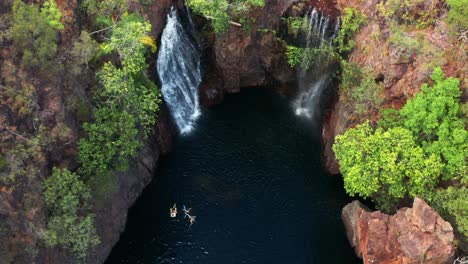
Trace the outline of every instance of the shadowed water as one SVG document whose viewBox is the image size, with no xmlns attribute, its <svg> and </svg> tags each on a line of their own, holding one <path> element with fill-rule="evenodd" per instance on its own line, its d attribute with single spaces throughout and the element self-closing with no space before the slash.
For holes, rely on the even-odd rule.
<svg viewBox="0 0 468 264">
<path fill-rule="evenodd" d="M 341 209 L 348 201 L 338 177 L 325 176 L 320 165 L 320 128 L 309 125 L 310 121 L 297 118 L 290 108 L 287 100 L 267 90 L 243 90 L 240 94 L 228 96 L 223 104 L 205 111 L 196 128 L 191 134 L 176 139 L 172 153 L 161 160 L 156 180 L 151 183 L 130 213 L 126 230 L 106 263 L 180 263 L 223 264 L 245 263 L 286 264 L 332 263 L 345 264 L 358 263 L 347 241 L 340 217 Z M 174 202 L 192 207 L 192 214 L 197 216 L 197 222 L 192 226 L 180 215 L 175 219 L 169 217 L 169 209 Z"/>
</svg>

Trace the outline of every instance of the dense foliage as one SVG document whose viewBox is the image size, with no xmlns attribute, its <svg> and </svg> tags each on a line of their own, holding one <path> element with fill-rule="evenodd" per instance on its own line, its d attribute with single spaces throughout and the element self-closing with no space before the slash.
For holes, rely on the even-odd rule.
<svg viewBox="0 0 468 264">
<path fill-rule="evenodd" d="M 377 9 L 380 13 L 383 16 L 392 23 L 402 24 L 407 25 L 415 26 L 416 28 L 421 29 L 431 25 L 435 22 L 435 18 L 437 17 L 439 10 L 434 2 L 430 1 L 422 0 L 388 0 L 380 2 L 377 6 Z"/>
<path fill-rule="evenodd" d="M 138 148 L 141 147 L 141 143 L 137 140 L 138 130 L 136 129 L 135 118 L 126 112 L 122 112 L 115 108 L 103 107 L 94 112 L 95 123 L 85 123 L 84 128 L 88 135 L 87 138 L 80 140 L 79 145 L 79 160 L 82 164 L 81 172 L 85 175 L 92 175 L 95 177 L 100 177 L 114 168 L 125 170 L 128 165 L 128 159 L 135 156 Z"/>
<path fill-rule="evenodd" d="M 467 171 L 468 143 L 468 133 L 464 128 L 465 122 L 460 110 L 460 98 L 459 81 L 454 78 L 445 78 L 441 69 L 436 67 L 432 76 L 435 85 L 423 85 L 421 92 L 411 99 L 407 103 L 400 111 L 387 111 L 385 115 L 388 119 L 379 122 L 376 129 L 372 128 L 368 122 L 346 131 L 343 135 L 337 137 L 333 147 L 343 175 L 346 189 L 349 194 L 372 198 L 381 209 L 392 210 L 402 198 L 408 197 L 421 196 L 429 199 L 441 180 L 460 180 L 464 184 Z"/>
<path fill-rule="evenodd" d="M 110 180 L 116 181 L 112 171 L 127 169 L 130 158 L 134 157 L 155 124 L 161 98 L 158 89 L 148 76 L 147 52 L 156 52 L 156 43 L 150 35 L 151 27 L 141 16 L 129 13 L 129 0 L 89 0 L 79 1 L 82 8 L 76 15 L 83 30 L 79 36 L 75 34 L 60 34 L 64 27 L 62 14 L 55 0 L 33 1 L 9 0 L 0 4 L 5 10 L 0 10 L 0 43 L 5 58 L 2 57 L 0 88 L 0 103 L 6 103 L 13 118 L 7 117 L 6 131 L 10 138 L 7 143 L 0 146 L 0 181 L 3 193 L 14 191 L 25 195 L 16 201 L 24 208 L 14 208 L 20 215 L 34 215 L 42 206 L 40 199 L 32 201 L 31 197 L 44 198 L 48 211 L 47 223 L 41 236 L 47 246 L 58 246 L 69 250 L 83 259 L 92 247 L 99 243 L 90 201 L 97 198 L 95 191 Z M 66 167 L 76 148 L 74 143 L 81 132 L 86 136 L 78 142 L 78 160 L 82 165 L 75 172 L 54 168 L 48 178 L 49 168 L 56 166 Z M 59 108 L 67 114 L 52 112 L 51 119 L 37 112 L 48 107 Z M 82 131 L 72 130 L 64 124 L 75 121 L 74 127 L 84 122 Z M 53 98 L 53 106 L 45 105 L 42 97 Z M 53 85 L 42 91 L 34 86 L 42 87 L 50 80 Z M 35 243 L 28 242 L 31 246 L 30 252 L 38 252 Z M 93 71 L 99 71 L 95 79 L 91 78 Z M 63 87 L 54 87 L 63 80 Z M 42 229 L 42 220 L 35 228 Z M 97 106 L 91 114 L 91 105 Z M 66 11 L 69 6 L 60 6 Z M 31 219 L 36 224 L 38 219 Z M 59 39 L 61 47 L 57 46 Z"/>
<path fill-rule="evenodd" d="M 366 21 L 366 16 L 360 12 L 356 9 L 348 7 L 344 9 L 344 13 L 341 17 L 341 25 L 340 30 L 338 35 L 334 41 L 336 43 L 338 52 L 341 53 L 345 53 L 349 52 L 353 49 L 356 44 L 354 40 L 352 39 L 353 35 L 357 32 Z"/>
<path fill-rule="evenodd" d="M 97 74 L 102 87 L 98 94 L 100 101 L 98 108 L 94 113 L 94 123 L 84 123 L 84 128 L 88 135 L 79 141 L 79 160 L 82 165 L 80 171 L 86 178 L 104 177 L 114 169 L 125 170 L 128 165 L 128 159 L 135 156 L 137 151 L 142 145 L 141 141 L 150 131 L 156 120 L 156 115 L 161 101 L 159 91 L 146 75 L 147 65 L 145 55 L 147 45 L 154 50 L 155 46 L 154 41 L 148 35 L 151 28 L 150 24 L 136 16 L 123 16 L 111 32 L 108 42 L 104 43 L 102 49 L 107 53 L 116 52 L 119 56 L 122 67 L 118 67 L 108 61 Z"/>
<path fill-rule="evenodd" d="M 242 24 L 248 24 L 249 22 L 247 16 L 248 12 L 251 7 L 262 7 L 266 4 L 264 0 L 214 0 L 210 1 L 202 0 L 188 0 L 187 3 L 190 8 L 196 13 L 201 15 L 211 20 L 215 33 L 222 33 L 228 30 L 230 21 L 236 20 Z M 249 26 L 244 25 L 244 29 Z"/>
<path fill-rule="evenodd" d="M 345 190 L 352 195 L 356 194 L 365 198 L 373 198 L 382 209 L 390 210 L 396 205 L 398 201 L 406 196 L 424 195 L 432 191 L 438 182 L 442 167 L 440 160 L 434 155 L 426 156 L 421 148 L 417 145 L 410 130 L 399 127 L 386 130 L 380 129 L 373 130 L 368 122 L 349 130 L 343 135 L 337 137 L 333 148 L 340 165 L 340 169 L 344 178 Z"/>
<path fill-rule="evenodd" d="M 455 226 L 457 231 L 464 237 L 461 238 L 468 242 L 468 187 L 464 186 L 458 188 L 451 186 L 446 189 L 442 189 L 437 191 L 431 198 L 431 204 L 443 217 L 451 222 Z"/>
<path fill-rule="evenodd" d="M 54 1 L 47 1 L 42 9 L 33 4 L 28 5 L 19 0 L 15 0 L 12 9 L 13 13 L 12 24 L 9 37 L 12 39 L 16 48 L 21 55 L 23 65 L 41 70 L 51 70 L 55 67 L 51 67 L 57 51 L 57 34 L 59 30 L 63 29 L 63 25 L 59 21 L 61 14 L 57 9 Z"/>
<path fill-rule="evenodd" d="M 99 240 L 94 225 L 94 215 L 88 212 L 91 195 L 89 189 L 80 179 L 78 175 L 67 170 L 63 170 L 54 168 L 52 174 L 48 179 L 44 181 L 44 195 L 46 204 L 50 214 L 47 228 L 43 234 L 45 242 L 50 246 L 61 246 L 70 250 L 82 258 L 86 256 L 89 248 L 98 244 Z"/>
<path fill-rule="evenodd" d="M 467 4 L 465 0 L 447 0 L 447 3 L 449 7 L 448 18 L 448 20 L 454 30 L 459 33 L 464 32 L 465 32 L 466 35 L 466 30 L 468 30 L 468 8 Z"/>
<path fill-rule="evenodd" d="M 421 92 L 417 94 L 401 109 L 400 114 L 403 120 L 401 125 L 413 132 L 413 135 L 418 138 L 418 142 L 427 154 L 435 154 L 441 157 L 444 162 L 443 178 L 447 180 L 464 176 L 466 177 L 468 170 L 466 160 L 468 156 L 468 133 L 465 128 L 466 120 L 461 118 L 462 114 L 460 110 L 460 100 L 461 92 L 459 88 L 460 83 L 458 79 L 451 77 L 445 79 L 444 74 L 440 68 L 436 68 L 431 77 L 435 83 L 431 86 L 425 83 L 422 87 Z"/>
</svg>

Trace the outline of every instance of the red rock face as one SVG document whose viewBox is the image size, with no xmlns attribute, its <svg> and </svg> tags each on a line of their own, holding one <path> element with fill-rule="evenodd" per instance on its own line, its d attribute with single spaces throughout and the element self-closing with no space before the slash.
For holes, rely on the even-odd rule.
<svg viewBox="0 0 468 264">
<path fill-rule="evenodd" d="M 468 74 L 468 64 L 466 60 L 466 51 L 462 51 L 463 46 L 459 47 L 458 43 L 453 43 L 449 37 L 447 25 L 440 18 L 435 24 L 434 28 L 430 27 L 405 33 L 414 40 L 425 39 L 419 43 L 424 43 L 425 49 L 430 51 L 415 53 L 405 49 L 401 46 L 389 44 L 388 39 L 391 31 L 389 26 L 378 12 L 377 4 L 382 1 L 374 0 L 369 1 L 351 0 L 337 0 L 337 8 L 342 11 L 347 7 L 355 8 L 367 16 L 367 22 L 354 37 L 356 45 L 349 57 L 348 61 L 356 64 L 361 67 L 371 68 L 374 74 L 380 78 L 385 89 L 382 95 L 384 102 L 380 108 L 386 108 L 390 107 L 398 109 L 402 107 L 410 97 L 419 91 L 422 84 L 428 82 L 433 68 L 428 66 L 435 62 L 443 65 L 443 69 L 447 75 L 456 77 L 461 80 L 461 87 L 466 87 Z M 340 96 L 326 117 L 322 132 L 323 140 L 323 149 L 322 156 L 326 171 L 331 174 L 339 174 L 338 165 L 332 150 L 335 136 L 342 134 L 349 128 L 363 122 L 367 119 L 378 120 L 378 111 L 361 114 L 354 113 L 353 102 L 344 96 Z M 431 61 L 434 54 L 441 57 Z"/>
<path fill-rule="evenodd" d="M 455 248 L 453 244 L 454 235 L 453 230 L 450 224 L 442 219 L 430 206 L 421 199 L 415 198 L 412 208 L 402 208 L 394 215 L 388 215 L 378 211 L 371 212 L 363 205 L 358 201 L 354 201 L 343 208 L 342 213 L 342 218 L 346 228 L 348 239 L 355 251 L 357 256 L 363 259 L 365 264 L 369 263 L 390 264 L 410 264 L 414 263 L 437 264 L 452 263 L 455 252 Z"/>
</svg>

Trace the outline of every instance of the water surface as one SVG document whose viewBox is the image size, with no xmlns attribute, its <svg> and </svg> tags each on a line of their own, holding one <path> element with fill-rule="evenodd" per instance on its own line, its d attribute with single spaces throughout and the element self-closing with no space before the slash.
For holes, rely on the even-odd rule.
<svg viewBox="0 0 468 264">
<path fill-rule="evenodd" d="M 106 263 L 174 263 L 235 264 L 239 263 L 292 264 L 333 263 L 346 264 L 358 263 L 347 241 L 340 217 L 341 208 L 349 201 L 338 178 L 325 175 L 320 166 L 320 128 L 312 126 L 309 121 L 296 117 L 289 101 L 265 89 L 250 89 L 227 97 L 223 104 L 205 111 L 191 134 L 176 139 L 171 153 L 160 161 L 157 177 L 144 192 L 142 196 L 131 210 L 126 230 Z M 169 218 L 169 209 L 174 202 L 187 205 L 197 217 L 197 221 L 192 227 L 181 215 L 175 219 Z"/>
</svg>

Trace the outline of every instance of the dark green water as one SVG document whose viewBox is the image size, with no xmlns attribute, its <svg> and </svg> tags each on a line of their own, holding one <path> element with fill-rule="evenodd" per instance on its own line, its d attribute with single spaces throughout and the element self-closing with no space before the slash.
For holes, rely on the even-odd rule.
<svg viewBox="0 0 468 264">
<path fill-rule="evenodd" d="M 287 100 L 267 90 L 244 90 L 239 94 L 229 96 L 222 105 L 204 111 L 193 134 L 176 139 L 172 153 L 161 160 L 156 180 L 148 187 L 130 212 L 126 230 L 106 263 L 174 263 L 235 264 L 239 263 L 292 264 L 332 263 L 343 264 L 359 263 L 348 243 L 340 216 L 341 208 L 349 201 L 338 178 L 324 175 L 320 163 L 320 128 L 311 125 L 311 121 L 298 119 L 294 114 Z M 197 216 L 197 222 L 191 227 L 181 214 L 175 219 L 169 217 L 169 209 L 174 202 L 192 207 L 192 213 Z"/>
</svg>

